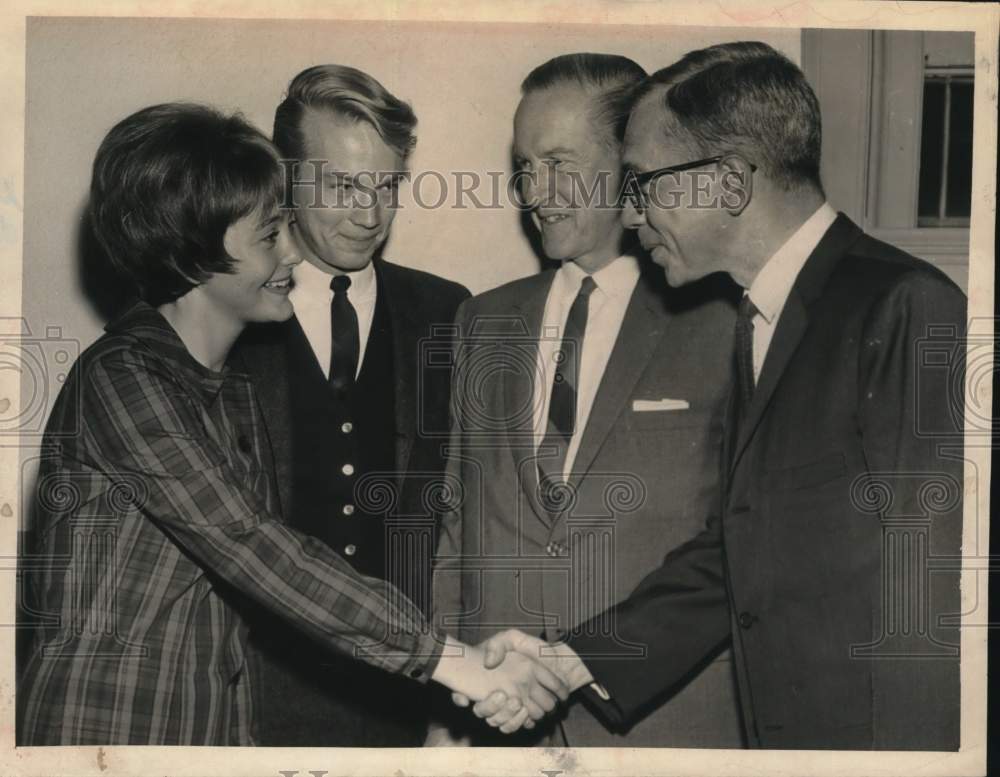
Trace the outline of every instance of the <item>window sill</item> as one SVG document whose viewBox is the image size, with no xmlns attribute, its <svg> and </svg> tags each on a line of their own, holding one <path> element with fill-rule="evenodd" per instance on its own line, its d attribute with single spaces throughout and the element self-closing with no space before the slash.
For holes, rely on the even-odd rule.
<svg viewBox="0 0 1000 777">
<path fill-rule="evenodd" d="M 914 255 L 939 264 L 967 266 L 969 250 L 969 228 L 871 228 L 868 234 Z"/>
</svg>

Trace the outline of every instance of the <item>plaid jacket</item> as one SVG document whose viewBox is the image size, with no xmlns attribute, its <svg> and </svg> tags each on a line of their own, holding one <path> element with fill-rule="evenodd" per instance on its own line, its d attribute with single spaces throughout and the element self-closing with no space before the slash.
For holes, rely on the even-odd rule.
<svg viewBox="0 0 1000 777">
<path fill-rule="evenodd" d="M 193 359 L 171 327 L 156 310 L 140 302 L 108 328 L 108 332 L 81 356 L 60 393 L 47 427 L 36 502 L 34 554 L 22 557 L 26 612 L 35 624 L 18 692 L 18 744 L 253 744 L 252 678 L 246 662 L 245 607 L 262 606 L 283 615 L 288 623 L 336 651 L 353 651 L 362 660 L 425 683 L 432 673 L 442 648 L 416 608 L 384 581 L 363 577 L 328 547 L 283 525 L 277 514 L 269 452 L 251 381 L 235 371 L 211 372 Z"/>
</svg>

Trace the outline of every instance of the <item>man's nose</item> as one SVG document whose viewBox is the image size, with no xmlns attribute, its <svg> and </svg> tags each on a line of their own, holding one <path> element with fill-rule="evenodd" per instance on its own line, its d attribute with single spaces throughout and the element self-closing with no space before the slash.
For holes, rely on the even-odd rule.
<svg viewBox="0 0 1000 777">
<path fill-rule="evenodd" d="M 372 196 L 366 200 L 355 205 L 351 213 L 351 221 L 357 225 L 369 229 L 374 229 L 378 227 L 381 221 L 381 204 Z"/>
<path fill-rule="evenodd" d="M 621 213 L 621 220 L 624 227 L 628 229 L 638 229 L 646 224 L 645 211 L 637 208 L 631 199 L 626 199 L 624 206 Z"/>
<path fill-rule="evenodd" d="M 538 199 L 538 195 L 540 190 L 539 183 L 539 173 L 535 170 L 521 170 L 517 175 L 517 185 L 520 191 L 520 196 L 523 204 L 530 208 L 536 207 L 540 204 Z"/>
<path fill-rule="evenodd" d="M 556 181 L 555 172 L 550 169 L 550 165 L 546 164 L 538 165 L 536 173 L 536 189 L 534 193 L 535 197 L 544 205 L 551 205 L 555 199 L 555 185 Z"/>
</svg>

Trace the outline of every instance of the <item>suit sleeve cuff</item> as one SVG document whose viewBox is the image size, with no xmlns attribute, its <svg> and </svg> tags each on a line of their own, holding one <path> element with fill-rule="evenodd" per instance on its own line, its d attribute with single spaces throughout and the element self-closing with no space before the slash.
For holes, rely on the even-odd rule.
<svg viewBox="0 0 1000 777">
<path fill-rule="evenodd" d="M 563 634 L 562 639 L 583 662 L 593 678 L 592 682 L 579 690 L 590 703 L 594 711 L 614 730 L 621 730 L 626 727 L 632 710 L 641 706 L 642 700 L 638 699 L 631 700 L 629 691 L 637 685 L 645 689 L 646 683 L 642 679 L 633 677 L 642 665 L 634 656 L 623 656 L 621 644 L 609 638 L 571 633 Z"/>
</svg>

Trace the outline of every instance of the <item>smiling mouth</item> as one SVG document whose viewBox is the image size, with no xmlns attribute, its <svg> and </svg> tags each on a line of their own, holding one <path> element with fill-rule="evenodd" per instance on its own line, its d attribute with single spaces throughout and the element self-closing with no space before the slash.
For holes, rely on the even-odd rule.
<svg viewBox="0 0 1000 777">
<path fill-rule="evenodd" d="M 280 280 L 272 280 L 264 284 L 262 288 L 275 291 L 289 291 L 292 285 L 292 279 L 290 276 Z"/>
<path fill-rule="evenodd" d="M 544 215 L 538 214 L 538 218 L 541 223 L 547 225 L 554 225 L 570 218 L 569 214 L 561 214 L 556 214 Z"/>
<path fill-rule="evenodd" d="M 341 234 L 340 237 L 345 241 L 356 246 L 361 246 L 369 244 L 373 242 L 377 239 L 378 235 L 373 235 L 356 238 Z"/>
</svg>

